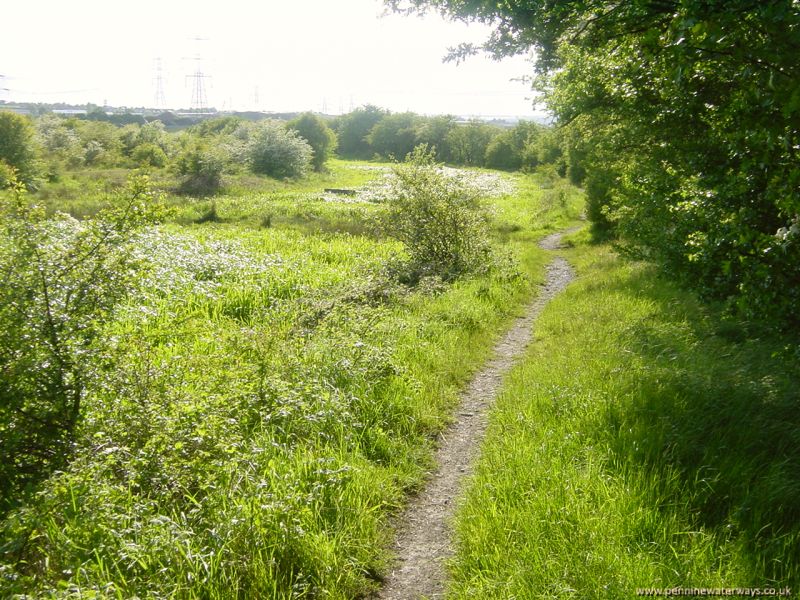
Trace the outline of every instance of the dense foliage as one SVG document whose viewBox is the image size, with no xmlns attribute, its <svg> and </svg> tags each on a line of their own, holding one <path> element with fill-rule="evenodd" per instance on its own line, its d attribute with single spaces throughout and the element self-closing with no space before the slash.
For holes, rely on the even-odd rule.
<svg viewBox="0 0 800 600">
<path fill-rule="evenodd" d="M 0 188 L 10 184 L 15 176 L 10 169 L 16 170 L 16 176 L 26 182 L 30 182 L 35 174 L 35 160 L 36 156 L 33 137 L 33 128 L 28 118 L 8 112 L 0 112 Z"/>
<path fill-rule="evenodd" d="M 64 215 L 48 220 L 43 210 L 32 204 L 20 184 L 0 198 L 0 322 L 0 437 L 0 453 L 4 458 L 0 467 L 0 511 L 16 500 L 26 485 L 46 475 L 50 469 L 63 463 L 70 453 L 71 436 L 79 417 L 87 383 L 99 369 L 97 338 L 104 321 L 114 307 L 127 293 L 136 274 L 131 242 L 135 231 L 159 218 L 163 211 L 147 190 L 145 179 L 133 179 L 127 189 L 115 201 L 115 205 L 90 220 L 79 222 Z"/>
<path fill-rule="evenodd" d="M 311 146 L 293 130 L 288 130 L 280 123 L 273 121 L 264 121 L 253 127 L 248 135 L 248 157 L 253 172 L 280 178 L 300 177 L 306 174 L 311 165 L 313 150 Z"/>
<path fill-rule="evenodd" d="M 370 131 L 366 139 L 373 151 L 383 157 L 401 160 L 416 147 L 416 132 L 415 128 L 417 116 L 411 112 L 390 114 L 381 119 Z"/>
<path fill-rule="evenodd" d="M 332 156 L 336 146 L 336 136 L 326 122 L 321 118 L 307 111 L 291 121 L 286 125 L 289 129 L 294 131 L 310 145 L 313 151 L 312 164 L 315 171 L 319 171 L 323 170 L 324 165 L 328 159 Z"/>
<path fill-rule="evenodd" d="M 598 223 L 614 225 L 625 247 L 635 256 L 656 259 L 673 276 L 688 282 L 707 296 L 727 299 L 748 315 L 796 324 L 800 310 L 800 159 L 800 63 L 795 59 L 800 48 L 800 7 L 790 0 L 717 0 L 564 2 L 413 0 L 414 7 L 434 7 L 452 16 L 497 24 L 485 48 L 499 56 L 536 48 L 539 84 L 563 126 L 576 130 L 584 139 L 579 151 L 586 153 L 593 206 L 590 213 Z M 475 49 L 463 45 L 457 52 L 468 53 Z"/>
<path fill-rule="evenodd" d="M 437 161 L 457 165 L 485 167 L 507 170 L 533 170 L 540 164 L 553 164 L 563 176 L 566 172 L 567 145 L 564 137 L 551 131 L 550 127 L 531 122 L 522 121 L 513 127 L 476 120 L 460 122 L 453 116 L 444 115 L 428 117 L 409 112 L 391 113 L 372 106 L 365 106 L 340 117 L 333 123 L 339 138 L 339 155 L 350 158 L 370 158 L 377 157 L 402 161 L 416 146 L 425 145 L 432 150 Z"/>
<path fill-rule="evenodd" d="M 507 123 L 488 123 L 480 120 L 462 121 L 452 116 L 424 116 L 409 112 L 395 113 L 369 105 L 332 119 L 308 112 L 300 114 L 288 121 L 269 120 L 251 121 L 235 115 L 199 120 L 186 129 L 173 130 L 168 114 L 143 123 L 129 122 L 119 127 L 92 112 L 83 117 L 66 117 L 47 112 L 32 119 L 4 112 L 6 121 L 17 124 L 17 134 L 4 136 L 6 150 L 12 146 L 18 154 L 9 157 L 25 167 L 21 170 L 0 158 L 0 187 L 13 178 L 12 167 L 18 171 L 16 176 L 44 189 L 40 196 L 49 197 L 66 191 L 77 198 L 89 179 L 93 187 L 111 191 L 123 184 L 125 169 L 141 169 L 151 173 L 162 188 L 185 196 L 208 197 L 235 187 L 251 172 L 277 179 L 302 177 L 311 170 L 324 174 L 335 152 L 342 157 L 402 161 L 417 145 L 427 145 L 440 163 L 531 172 L 541 165 L 553 165 L 561 176 L 569 174 L 574 184 L 581 184 L 581 177 L 574 178 L 586 155 L 577 151 L 569 138 L 547 126 L 523 121 L 513 126 Z M 93 171 L 103 171 L 103 175 L 89 175 Z M 74 216 L 85 216 L 79 211 Z"/>
<path fill-rule="evenodd" d="M 436 276 L 448 280 L 469 272 L 473 272 L 487 265 L 490 252 L 488 232 L 488 212 L 482 203 L 479 190 L 463 183 L 457 176 L 449 176 L 434 164 L 433 155 L 423 145 L 410 152 L 408 161 L 392 169 L 394 177 L 389 195 L 389 211 L 386 217 L 387 230 L 406 246 L 411 262 L 411 271 L 416 279 L 422 276 Z"/>
<path fill-rule="evenodd" d="M 206 196 L 216 194 L 222 187 L 222 176 L 230 157 L 223 147 L 211 144 L 202 139 L 192 139 L 176 158 L 176 168 L 178 173 L 182 178 L 178 191 L 184 194 L 199 196 Z"/>
<path fill-rule="evenodd" d="M 339 145 L 339 152 L 343 157 L 350 158 L 367 159 L 372 158 L 374 152 L 366 138 L 374 126 L 387 115 L 388 111 L 372 105 L 366 105 L 340 117 L 337 124 L 337 130 Z"/>
</svg>

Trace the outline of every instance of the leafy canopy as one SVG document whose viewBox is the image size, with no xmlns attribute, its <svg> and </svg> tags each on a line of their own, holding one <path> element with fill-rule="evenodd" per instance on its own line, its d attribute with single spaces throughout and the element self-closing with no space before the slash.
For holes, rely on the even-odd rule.
<svg viewBox="0 0 800 600">
<path fill-rule="evenodd" d="M 481 48 L 465 45 L 453 50 L 454 59 L 482 49 L 499 56 L 536 50 L 536 85 L 573 141 L 572 156 L 584 156 L 591 203 L 589 214 L 599 223 L 615 228 L 624 248 L 634 255 L 658 261 L 670 275 L 693 286 L 706 296 L 725 299 L 747 315 L 780 323 L 797 322 L 800 314 L 800 239 L 796 227 L 800 211 L 800 64 L 796 59 L 800 46 L 800 5 L 790 0 L 662 0 L 598 1 L 560 0 L 491 2 L 487 0 L 391 0 L 387 3 L 397 10 L 437 10 L 451 17 L 495 24 L 494 32 Z"/>
<path fill-rule="evenodd" d="M 321 171 L 325 163 L 332 155 L 337 143 L 335 134 L 324 120 L 310 112 L 307 112 L 290 121 L 287 125 L 289 129 L 294 131 L 310 145 L 313 151 L 312 165 L 315 171 Z"/>
<path fill-rule="evenodd" d="M 29 119 L 20 115 L 5 111 L 0 111 L 0 162 L 16 170 L 20 179 L 28 183 L 34 177 L 36 153 L 34 143 L 34 130 Z"/>
</svg>

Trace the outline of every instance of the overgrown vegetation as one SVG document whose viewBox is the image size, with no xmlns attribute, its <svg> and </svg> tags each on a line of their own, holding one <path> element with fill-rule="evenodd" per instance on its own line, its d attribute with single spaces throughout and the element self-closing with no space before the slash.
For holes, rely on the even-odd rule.
<svg viewBox="0 0 800 600">
<path fill-rule="evenodd" d="M 136 231 L 164 216 L 162 208 L 147 190 L 145 178 L 133 179 L 128 188 L 115 199 L 115 206 L 82 223 L 66 216 L 47 219 L 43 210 L 32 205 L 21 183 L 0 199 L 0 272 L 3 284 L 0 288 L 0 366 L 0 453 L 6 458 L 0 466 L 0 512 L 17 502 L 28 486 L 47 476 L 53 468 L 64 465 L 71 452 L 72 434 L 82 414 L 82 403 L 90 380 L 96 375 L 99 336 L 104 322 L 133 285 L 134 270 L 133 237 Z"/>
<path fill-rule="evenodd" d="M 530 294 L 542 268 L 540 254 L 527 243 L 551 224 L 573 220 L 582 209 L 579 192 L 554 202 L 539 176 L 494 176 L 508 194 L 490 200 L 498 209 L 482 235 L 496 248 L 516 257 L 516 270 L 463 268 L 459 258 L 434 276 L 411 281 L 395 266 L 425 259 L 410 240 L 386 238 L 376 224 L 391 207 L 391 198 L 328 197 L 327 187 L 362 188 L 388 171 L 389 166 L 331 162 L 330 171 L 295 180 L 257 179 L 260 187 L 204 200 L 166 196 L 175 211 L 168 224 L 147 227 L 149 198 L 139 186 L 124 194 L 82 199 L 92 180 L 88 170 L 60 195 L 47 197 L 50 212 L 65 206 L 88 217 L 81 221 L 31 208 L 19 193 L 6 192 L 0 272 L 11 285 L 3 286 L 3 320 L 11 325 L 0 335 L 4 408 L 0 413 L 3 449 L 4 501 L 0 539 L 0 595 L 213 598 L 355 597 L 377 587 L 390 537 L 389 518 L 424 477 L 434 437 L 446 421 L 464 379 L 485 358 L 496 332 Z M 207 148 L 220 148 L 231 156 L 246 156 L 249 136 L 236 122 L 205 124 L 183 148 L 188 177 Z M 413 182 L 421 196 L 438 200 L 439 169 L 427 164 L 434 193 Z M 126 171 L 97 171 L 98 189 L 111 184 L 105 179 Z M 470 208 L 445 195 L 455 215 Z M 541 220 L 528 219 L 526 211 L 539 207 Z M 213 208 L 215 219 L 201 219 Z"/>
<path fill-rule="evenodd" d="M 27 184 L 31 183 L 36 173 L 36 152 L 33 136 L 33 127 L 27 118 L 8 112 L 0 111 L 0 189 L 11 186 L 15 179 L 19 179 Z"/>
<path fill-rule="evenodd" d="M 303 177 L 311 166 L 313 151 L 312 147 L 294 130 L 286 130 L 283 125 L 276 122 L 263 122 L 254 127 L 248 134 L 248 158 L 253 172 L 280 178 Z"/>
<path fill-rule="evenodd" d="M 484 48 L 498 57 L 536 49 L 537 86 L 586 161 L 592 217 L 601 230 L 613 228 L 626 252 L 635 257 L 657 261 L 670 276 L 681 280 L 708 298 L 724 299 L 744 317 L 771 322 L 777 327 L 797 327 L 800 310 L 800 237 L 796 226 L 800 209 L 800 161 L 797 153 L 800 136 L 800 67 L 795 59 L 800 43 L 800 7 L 791 0 L 748 1 L 694 0 L 655 3 L 648 0 L 544 3 L 433 0 L 388 1 L 394 7 L 436 8 L 455 18 L 480 20 L 498 26 Z M 476 48 L 463 45 L 458 53 L 467 54 Z"/>
<path fill-rule="evenodd" d="M 772 336 L 750 322 L 733 320 L 699 304 L 695 297 L 658 277 L 652 266 L 626 262 L 604 245 L 589 244 L 584 232 L 566 256 L 578 267 L 578 281 L 549 305 L 536 324 L 536 341 L 508 379 L 498 399 L 477 470 L 458 518 L 458 553 L 453 565 L 453 598 L 497 597 L 632 598 L 638 588 L 797 588 L 800 584 L 800 522 L 796 497 L 800 481 L 798 363 L 796 339 Z"/>
<path fill-rule="evenodd" d="M 489 240 L 489 215 L 482 201 L 479 190 L 464 183 L 456 176 L 447 174 L 435 165 L 432 153 L 424 146 L 420 146 L 409 154 L 408 162 L 393 169 L 393 178 L 388 192 L 389 208 L 384 217 L 386 229 L 404 244 L 409 256 L 409 276 L 415 282 L 421 277 L 433 276 L 449 281 L 463 274 L 488 269 L 492 261 Z"/>
<path fill-rule="evenodd" d="M 106 193 L 122 188 L 127 171 L 138 169 L 148 172 L 156 187 L 170 194 L 200 198 L 264 185 L 257 177 L 303 179 L 310 170 L 325 174 L 336 152 L 342 157 L 402 161 L 416 146 L 427 145 L 440 163 L 528 171 L 552 167 L 562 176 L 569 175 L 573 183 L 580 184 L 580 179 L 574 177 L 574 157 L 568 138 L 545 126 L 524 122 L 509 128 L 477 121 L 461 123 L 451 116 L 426 117 L 410 113 L 394 114 L 370 105 L 334 118 L 304 112 L 287 121 L 265 119 L 254 121 L 231 115 L 196 121 L 184 130 L 167 129 L 175 125 L 168 112 L 153 121 L 123 119 L 120 125 L 113 124 L 101 110 L 93 110 L 83 117 L 63 117 L 46 111 L 33 119 L 2 111 L 4 137 L 0 151 L 0 188 L 15 178 L 23 180 L 46 204 L 50 197 L 86 199 L 97 192 Z M 76 217 L 92 214 L 71 212 Z"/>
<path fill-rule="evenodd" d="M 313 152 L 312 163 L 314 170 L 319 171 L 323 169 L 325 164 L 332 156 L 336 147 L 337 140 L 334 133 L 323 119 L 313 114 L 307 112 L 290 121 L 287 125 L 289 129 L 294 131 L 309 144 Z"/>
</svg>

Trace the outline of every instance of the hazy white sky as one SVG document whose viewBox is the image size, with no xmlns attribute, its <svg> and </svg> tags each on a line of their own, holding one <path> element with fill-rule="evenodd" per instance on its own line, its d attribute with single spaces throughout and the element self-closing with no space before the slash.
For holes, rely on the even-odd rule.
<svg viewBox="0 0 800 600">
<path fill-rule="evenodd" d="M 396 111 L 411 110 L 423 114 L 495 115 L 533 115 L 530 86 L 512 79 L 531 73 L 531 67 L 523 57 L 496 62 L 477 56 L 460 65 L 441 62 L 448 47 L 465 41 L 482 42 L 488 31 L 482 26 L 447 22 L 433 14 L 424 18 L 385 14 L 381 0 L 229 0 L 212 4 L 179 0 L 144 0 L 123 4 L 97 0 L 12 1 L 3 7 L 3 23 L 0 27 L 0 82 L 0 100 L 110 104 L 118 106 L 156 106 L 157 57 L 161 59 L 164 98 L 169 108 L 192 107 L 193 72 L 202 71 L 207 105 L 221 109 L 281 111 L 326 109 L 332 115 L 369 102 Z"/>
</svg>

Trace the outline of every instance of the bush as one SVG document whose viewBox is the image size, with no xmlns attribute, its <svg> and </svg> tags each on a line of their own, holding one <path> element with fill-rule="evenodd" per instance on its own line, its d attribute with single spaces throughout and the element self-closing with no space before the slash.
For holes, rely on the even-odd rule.
<svg viewBox="0 0 800 600">
<path fill-rule="evenodd" d="M 119 138 L 119 129 L 111 123 L 101 121 L 75 120 L 75 132 L 78 136 L 83 148 L 83 157 L 85 165 L 110 166 L 115 166 L 119 164 L 122 158 L 121 149 L 121 142 Z"/>
<path fill-rule="evenodd" d="M 407 163 L 394 167 L 395 180 L 392 184 L 389 210 L 385 218 L 385 226 L 388 232 L 404 244 L 408 252 L 415 279 L 433 274 L 449 281 L 467 272 L 473 272 L 487 265 L 490 254 L 488 238 L 488 214 L 481 202 L 477 191 L 465 185 L 452 176 L 445 175 L 433 162 L 433 154 L 421 145 L 409 155 Z"/>
<path fill-rule="evenodd" d="M 149 142 L 146 142 L 137 146 L 132 153 L 132 157 L 137 164 L 144 167 L 149 166 L 159 168 L 163 168 L 167 162 L 167 157 L 163 149 L 159 146 Z"/>
<path fill-rule="evenodd" d="M 311 146 L 294 131 L 288 130 L 281 123 L 274 121 L 266 121 L 258 124 L 250 134 L 248 153 L 250 165 L 253 172 L 277 178 L 291 178 L 304 176 L 310 168 L 313 152 Z"/>
<path fill-rule="evenodd" d="M 198 141 L 188 147 L 177 159 L 177 171 L 183 178 L 178 189 L 178 193 L 199 196 L 207 196 L 216 194 L 220 190 L 222 183 L 222 175 L 227 159 L 224 152 L 218 148 L 210 148 Z"/>
<path fill-rule="evenodd" d="M 17 170 L 19 179 L 26 183 L 30 183 L 35 175 L 35 167 L 36 153 L 34 143 L 34 130 L 29 119 L 11 112 L 0 111 L 0 160 Z"/>
<path fill-rule="evenodd" d="M 313 155 L 312 164 L 315 171 L 322 171 L 324 164 L 333 153 L 337 142 L 335 134 L 321 118 L 309 112 L 301 115 L 288 123 L 288 128 L 298 133 L 311 147 L 313 151 Z"/>
<path fill-rule="evenodd" d="M 97 371 L 98 352 L 95 344 L 104 321 L 117 302 L 124 297 L 136 276 L 130 242 L 135 231 L 160 217 L 160 205 L 153 202 L 144 178 L 133 179 L 114 207 L 102 212 L 92 219 L 81 222 L 65 216 L 47 220 L 44 210 L 30 204 L 20 184 L 14 185 L 12 191 L 0 194 L 0 271 L 8 285 L 0 286 L 0 410 L 0 454 L 5 458 L 0 465 L 0 512 L 19 499 L 21 491 L 64 461 L 69 453 L 72 432 L 79 419 L 86 383 Z"/>
<path fill-rule="evenodd" d="M 40 117 L 36 122 L 37 137 L 43 149 L 51 163 L 62 163 L 70 168 L 75 168 L 83 165 L 85 157 L 80 138 L 73 128 L 69 127 L 67 120 L 54 114 L 47 114 Z"/>
<path fill-rule="evenodd" d="M 614 174 L 609 170 L 592 169 L 585 179 L 586 199 L 586 216 L 592 224 L 593 235 L 598 239 L 605 239 L 613 230 L 613 224 L 608 217 L 608 213 L 611 203 L 611 191 L 615 184 Z"/>
</svg>

